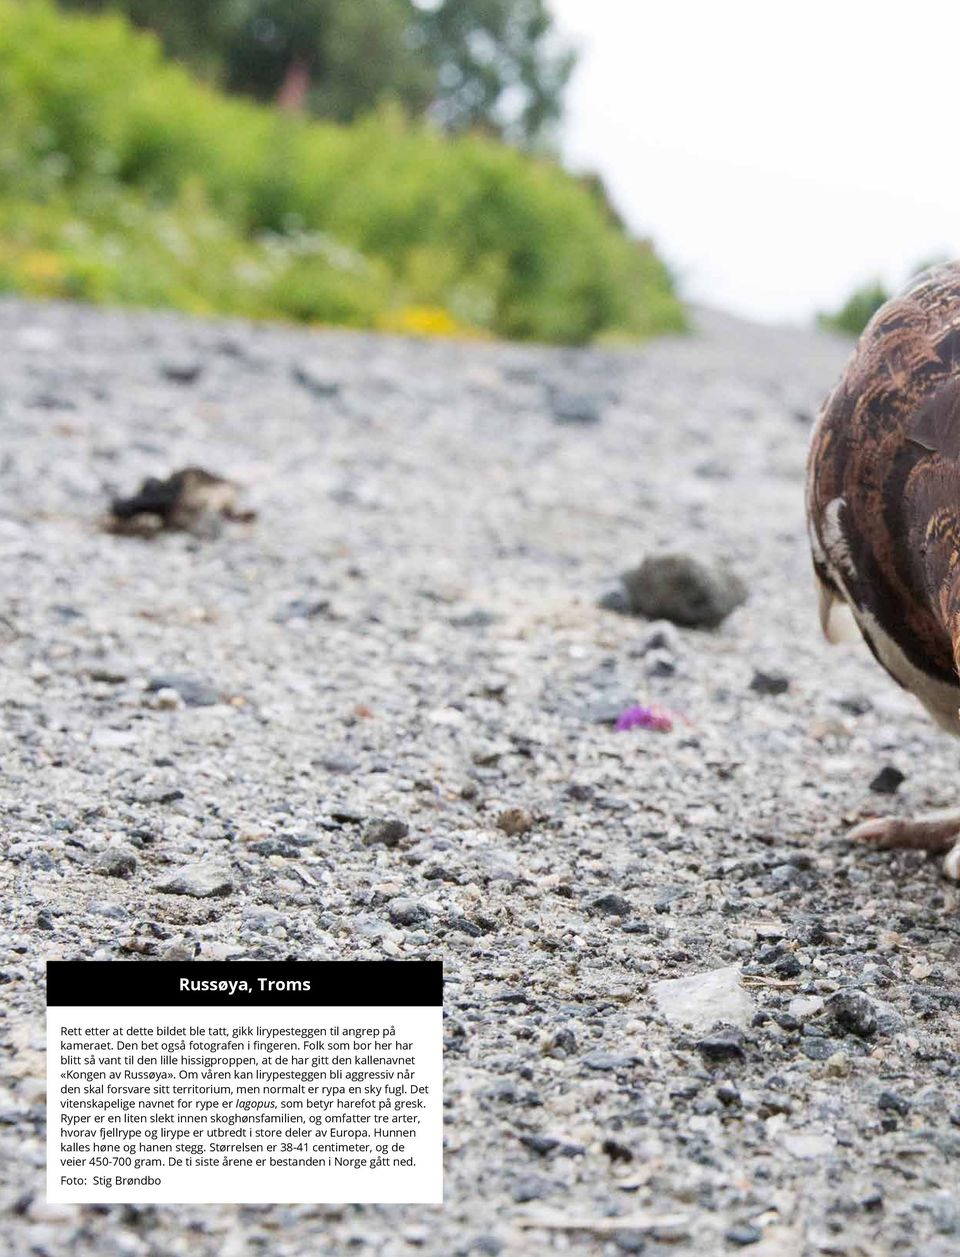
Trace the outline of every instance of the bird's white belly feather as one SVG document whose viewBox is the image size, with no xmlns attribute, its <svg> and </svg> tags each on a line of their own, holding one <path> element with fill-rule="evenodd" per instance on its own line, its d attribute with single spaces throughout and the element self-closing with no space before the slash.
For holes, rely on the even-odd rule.
<svg viewBox="0 0 960 1257">
<path fill-rule="evenodd" d="M 913 665 L 896 642 L 888 635 L 871 613 L 851 605 L 851 610 L 862 632 L 869 636 L 883 665 L 899 683 L 916 697 L 941 727 L 960 737 L 960 714 L 957 707 L 960 702 L 960 687 L 948 684 L 928 675 Z"/>
<path fill-rule="evenodd" d="M 884 667 L 904 688 L 914 695 L 942 728 L 960 737 L 960 683 L 953 685 L 937 680 L 916 667 L 870 612 L 857 606 L 849 594 L 845 582 L 832 553 L 824 554 L 821 548 L 820 555 L 835 585 L 844 594 L 844 602 L 862 635 L 871 641 Z M 834 599 L 834 610 L 828 607 L 824 629 L 831 641 L 845 640 L 841 633 L 834 634 L 832 620 L 836 605 Z M 823 591 L 828 600 L 833 598 L 825 587 Z"/>
<path fill-rule="evenodd" d="M 824 545 L 820 544 L 816 528 L 810 528 L 814 558 L 825 566 L 835 587 L 843 593 L 843 603 L 839 604 L 834 593 L 821 585 L 821 622 L 828 639 L 834 642 L 849 640 L 843 629 L 842 618 L 836 615 L 841 605 L 848 610 L 861 634 L 872 643 L 880 660 L 889 673 L 907 690 L 915 696 L 942 728 L 960 737 L 960 680 L 956 686 L 940 681 L 917 668 L 869 611 L 859 607 L 850 596 L 844 576 L 852 571 L 852 563 L 847 542 L 843 530 L 841 513 L 846 503 L 840 496 L 828 503 L 821 518 Z"/>
</svg>

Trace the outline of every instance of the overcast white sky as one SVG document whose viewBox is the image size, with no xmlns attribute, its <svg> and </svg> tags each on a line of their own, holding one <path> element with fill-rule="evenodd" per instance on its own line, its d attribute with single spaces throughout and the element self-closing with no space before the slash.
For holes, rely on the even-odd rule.
<svg viewBox="0 0 960 1257">
<path fill-rule="evenodd" d="M 946 0 L 808 0 L 801 4 L 772 0 L 549 0 L 562 29 L 581 49 L 580 64 L 569 93 L 564 149 L 569 164 L 599 170 L 634 230 L 651 235 L 678 272 L 687 297 L 764 320 L 806 320 L 818 309 L 834 307 L 857 283 L 878 276 L 899 284 L 914 264 L 936 254 L 960 254 L 960 7 Z"/>
</svg>

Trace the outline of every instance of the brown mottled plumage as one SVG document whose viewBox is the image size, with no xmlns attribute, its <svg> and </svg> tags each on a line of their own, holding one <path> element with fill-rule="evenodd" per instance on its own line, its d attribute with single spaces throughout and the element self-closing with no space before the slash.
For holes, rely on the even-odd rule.
<svg viewBox="0 0 960 1257">
<path fill-rule="evenodd" d="M 900 684 L 915 694 L 942 726 L 960 735 L 960 326 L 960 263 L 951 263 L 922 274 L 905 292 L 878 311 L 863 334 L 841 380 L 827 400 L 814 431 L 808 466 L 807 510 L 814 565 L 820 588 L 822 624 L 829 637 L 837 604 L 847 603 L 872 653 Z M 924 821 L 873 821 L 859 827 L 854 836 L 885 846 L 906 845 L 945 850 L 960 836 L 959 813 Z M 949 854 L 945 871 L 960 877 L 960 844 Z"/>
</svg>

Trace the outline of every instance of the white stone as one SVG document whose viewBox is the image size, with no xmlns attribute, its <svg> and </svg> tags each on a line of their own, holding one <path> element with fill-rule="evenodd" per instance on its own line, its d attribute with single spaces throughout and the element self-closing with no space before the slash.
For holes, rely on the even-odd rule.
<svg viewBox="0 0 960 1257">
<path fill-rule="evenodd" d="M 671 1021 L 704 1030 L 711 1028 L 718 1020 L 746 1028 L 751 1022 L 755 1009 L 754 999 L 741 985 L 739 966 L 729 966 L 677 979 L 669 979 L 653 984 L 650 989 L 660 1011 Z"/>
<path fill-rule="evenodd" d="M 782 1137 L 782 1143 L 785 1150 L 798 1159 L 817 1159 L 827 1156 L 833 1151 L 835 1144 L 833 1138 L 827 1134 L 817 1133 L 784 1133 Z"/>
<path fill-rule="evenodd" d="M 796 996 L 788 1003 L 788 1012 L 799 1020 L 805 1020 L 819 1013 L 825 1004 L 823 998 L 818 996 Z"/>
<path fill-rule="evenodd" d="M 135 745 L 138 740 L 136 734 L 132 731 L 107 728 L 99 728 L 92 731 L 90 735 L 90 744 L 94 747 L 101 750 L 122 749 Z"/>
<path fill-rule="evenodd" d="M 227 896 L 235 892 L 235 883 L 229 871 L 212 864 L 197 863 L 181 866 L 154 888 L 158 891 L 165 893 L 182 894 L 200 898 Z"/>
</svg>

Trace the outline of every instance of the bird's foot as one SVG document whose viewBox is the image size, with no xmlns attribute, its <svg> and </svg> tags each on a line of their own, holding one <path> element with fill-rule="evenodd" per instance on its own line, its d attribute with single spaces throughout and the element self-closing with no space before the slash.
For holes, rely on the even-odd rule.
<svg viewBox="0 0 960 1257">
<path fill-rule="evenodd" d="M 947 852 L 942 866 L 944 875 L 953 881 L 960 881 L 960 811 L 950 811 L 909 820 L 895 817 L 874 818 L 857 825 L 847 834 L 850 839 L 880 849 L 903 848 L 928 851 L 936 853 Z"/>
</svg>

